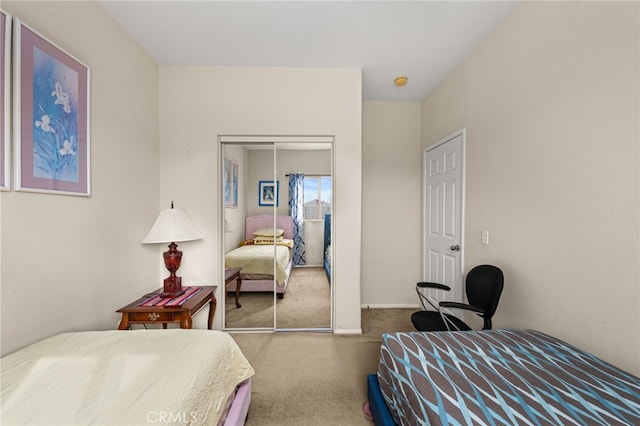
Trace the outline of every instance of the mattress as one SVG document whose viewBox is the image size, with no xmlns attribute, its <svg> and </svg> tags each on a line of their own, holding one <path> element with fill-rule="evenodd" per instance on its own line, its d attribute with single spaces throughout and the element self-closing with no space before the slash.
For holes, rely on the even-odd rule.
<svg viewBox="0 0 640 426">
<path fill-rule="evenodd" d="M 170 418 L 175 423 L 217 425 L 224 411 L 227 401 L 238 385 L 253 376 L 254 371 L 230 335 L 218 331 L 170 329 L 163 330 L 104 331 L 65 333 L 41 341 L 2 358 L 0 380 L 2 384 L 1 397 L 2 424 L 22 424 L 73 425 L 77 424 L 128 425 L 148 424 Z"/>
<path fill-rule="evenodd" d="M 510 425 L 517 424 L 587 424 L 620 425 L 640 424 L 640 379 L 562 341 L 537 331 L 527 330 L 484 330 L 468 332 L 416 332 L 384 334 L 377 377 L 384 399 L 396 423 L 403 425 L 448 424 Z"/>
</svg>

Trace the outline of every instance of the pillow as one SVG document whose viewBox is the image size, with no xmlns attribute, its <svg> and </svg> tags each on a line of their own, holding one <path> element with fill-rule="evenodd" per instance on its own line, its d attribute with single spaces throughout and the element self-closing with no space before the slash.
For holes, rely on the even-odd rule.
<svg viewBox="0 0 640 426">
<path fill-rule="evenodd" d="M 255 236 L 253 239 L 253 241 L 268 241 L 273 242 L 274 240 L 274 238 L 273 236 Z M 283 236 L 277 236 L 275 239 L 276 241 L 280 241 L 283 240 Z"/>
<path fill-rule="evenodd" d="M 275 243 L 273 239 L 263 240 L 255 240 L 254 238 L 253 244 L 256 245 L 274 245 Z"/>
<path fill-rule="evenodd" d="M 256 245 L 270 245 L 287 246 L 285 247 L 293 248 L 293 240 L 287 239 L 279 239 L 274 241 L 273 239 L 268 239 L 266 240 L 253 240 L 253 244 Z"/>
<path fill-rule="evenodd" d="M 259 236 L 268 237 L 281 236 L 285 233 L 283 229 L 263 228 L 258 230 L 254 232 L 253 233 L 254 236 Z"/>
</svg>

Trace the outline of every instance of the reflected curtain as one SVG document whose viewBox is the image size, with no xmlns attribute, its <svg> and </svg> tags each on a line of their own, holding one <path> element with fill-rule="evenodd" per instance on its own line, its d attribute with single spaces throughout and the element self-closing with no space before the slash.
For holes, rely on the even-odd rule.
<svg viewBox="0 0 640 426">
<path fill-rule="evenodd" d="M 289 174 L 289 198 L 288 202 L 289 210 L 289 214 L 293 220 L 293 265 L 302 265 L 306 264 L 306 255 L 304 237 L 304 174 Z"/>
</svg>

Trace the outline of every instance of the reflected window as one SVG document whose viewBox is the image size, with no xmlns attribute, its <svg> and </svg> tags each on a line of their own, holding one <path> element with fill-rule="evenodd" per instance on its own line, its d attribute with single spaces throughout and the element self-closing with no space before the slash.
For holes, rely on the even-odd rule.
<svg viewBox="0 0 640 426">
<path fill-rule="evenodd" d="M 322 220 L 325 214 L 331 212 L 332 188 L 331 176 L 304 176 L 304 216 L 305 220 Z"/>
</svg>

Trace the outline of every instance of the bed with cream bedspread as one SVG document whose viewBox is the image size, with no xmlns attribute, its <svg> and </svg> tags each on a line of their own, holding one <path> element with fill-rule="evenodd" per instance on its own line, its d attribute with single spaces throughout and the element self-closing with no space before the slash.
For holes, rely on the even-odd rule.
<svg viewBox="0 0 640 426">
<path fill-rule="evenodd" d="M 276 280 L 279 285 L 282 285 L 288 276 L 287 268 L 290 258 L 290 245 L 284 243 L 281 245 L 276 245 L 274 249 L 274 244 L 264 245 L 246 245 L 236 248 L 225 255 L 225 267 L 232 268 L 241 268 L 243 274 L 254 274 L 273 275 L 274 265 L 274 250 L 276 254 L 275 264 L 276 274 Z"/>
<path fill-rule="evenodd" d="M 3 424 L 88 424 L 133 425 L 157 423 L 162 416 L 177 423 L 217 425 L 228 400 L 238 384 L 253 376 L 254 370 L 231 337 L 222 331 L 170 329 L 166 330 L 100 331 L 65 333 L 48 338 L 2 358 L 0 378 L 2 384 L 1 407 Z"/>
</svg>

